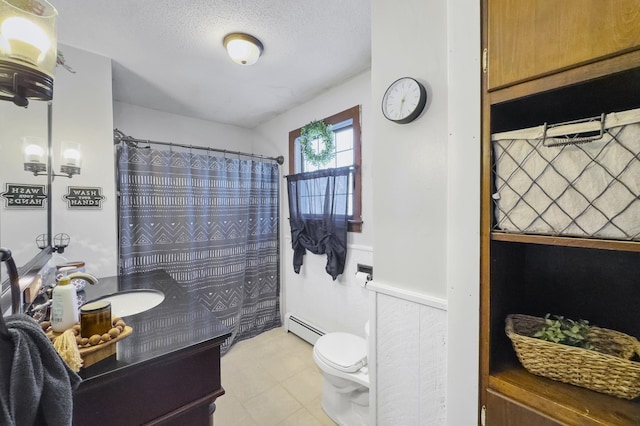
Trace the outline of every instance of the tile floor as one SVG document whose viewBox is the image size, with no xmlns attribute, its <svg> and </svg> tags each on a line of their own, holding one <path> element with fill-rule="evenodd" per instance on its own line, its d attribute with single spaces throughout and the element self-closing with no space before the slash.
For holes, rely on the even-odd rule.
<svg viewBox="0 0 640 426">
<path fill-rule="evenodd" d="M 280 327 L 250 339 L 236 343 L 221 359 L 221 372 L 222 384 L 226 392 L 223 396 L 217 399 L 214 420 L 214 426 L 335 426 L 334 422 L 325 414 L 321 407 L 322 377 L 312 358 L 312 345 Z"/>
</svg>

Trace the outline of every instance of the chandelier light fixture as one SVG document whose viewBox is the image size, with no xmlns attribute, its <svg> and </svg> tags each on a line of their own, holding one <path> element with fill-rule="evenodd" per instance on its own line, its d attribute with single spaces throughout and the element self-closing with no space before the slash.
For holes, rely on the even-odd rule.
<svg viewBox="0 0 640 426">
<path fill-rule="evenodd" d="M 263 44 L 256 37 L 242 33 L 231 33 L 224 37 L 223 43 L 229 55 L 233 61 L 241 65 L 251 65 L 255 64 L 262 53 L 264 49 Z"/>
</svg>

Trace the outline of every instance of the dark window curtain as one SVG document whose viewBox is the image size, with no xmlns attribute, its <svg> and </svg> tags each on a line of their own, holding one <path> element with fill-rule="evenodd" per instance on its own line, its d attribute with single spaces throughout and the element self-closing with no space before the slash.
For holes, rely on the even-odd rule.
<svg viewBox="0 0 640 426">
<path fill-rule="evenodd" d="M 118 174 L 120 195 L 119 224 L 120 252 L 120 271 L 123 275 L 160 269 L 168 273 L 189 293 L 215 314 L 233 332 L 222 348 L 224 353 L 234 342 L 249 338 L 280 325 L 279 300 L 279 170 L 275 163 L 219 157 L 118 145 Z"/>
<path fill-rule="evenodd" d="M 315 254 L 327 254 L 326 272 L 335 280 L 344 271 L 347 249 L 348 209 L 349 193 L 348 188 L 350 175 L 354 167 L 341 167 L 291 175 L 287 176 L 288 186 L 288 195 L 292 244 L 294 252 L 293 261 L 294 271 L 298 274 L 307 250 Z"/>
</svg>

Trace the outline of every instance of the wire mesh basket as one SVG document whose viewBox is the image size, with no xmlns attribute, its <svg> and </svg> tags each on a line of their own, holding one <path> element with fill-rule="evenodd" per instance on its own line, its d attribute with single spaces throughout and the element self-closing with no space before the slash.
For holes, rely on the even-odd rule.
<svg viewBox="0 0 640 426">
<path fill-rule="evenodd" d="M 495 215 L 494 230 L 514 233 L 575 236 L 622 240 L 640 241 L 640 108 L 551 126 L 547 125 L 507 132 L 492 134 L 494 159 L 493 171 L 495 191 L 492 195 Z"/>
</svg>

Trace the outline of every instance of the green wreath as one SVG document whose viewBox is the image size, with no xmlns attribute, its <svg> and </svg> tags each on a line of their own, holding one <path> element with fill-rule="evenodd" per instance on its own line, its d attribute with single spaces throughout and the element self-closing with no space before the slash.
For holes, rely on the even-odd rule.
<svg viewBox="0 0 640 426">
<path fill-rule="evenodd" d="M 331 129 L 331 125 L 326 125 L 323 120 L 312 122 L 301 128 L 300 145 L 304 158 L 312 164 L 319 167 L 324 165 L 330 161 L 335 156 L 334 133 Z M 324 144 L 324 148 L 317 153 L 312 146 L 312 142 L 319 139 Z"/>
</svg>

